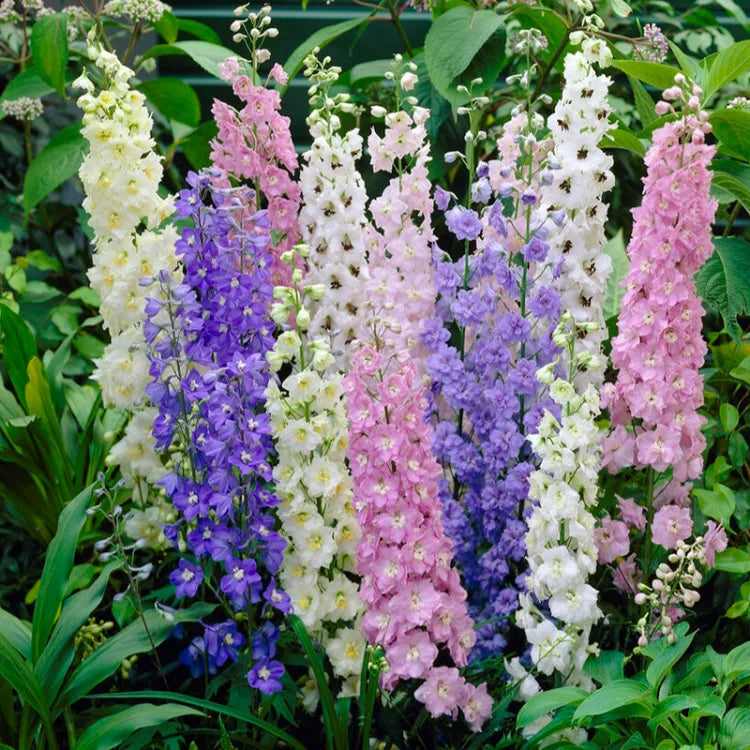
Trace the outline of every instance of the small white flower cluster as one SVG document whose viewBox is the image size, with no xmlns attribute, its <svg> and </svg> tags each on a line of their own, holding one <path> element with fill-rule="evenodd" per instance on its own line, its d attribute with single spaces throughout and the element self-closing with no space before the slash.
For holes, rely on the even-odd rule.
<svg viewBox="0 0 750 750">
<path fill-rule="evenodd" d="M 326 293 L 320 301 L 311 305 L 310 334 L 315 335 L 331 335 L 333 350 L 342 365 L 347 367 L 351 354 L 350 345 L 359 335 L 363 315 L 361 307 L 368 275 L 363 234 L 367 221 L 365 215 L 367 196 L 363 179 L 355 164 L 362 154 L 363 140 L 356 128 L 341 135 L 339 112 L 351 110 L 347 95 L 330 96 L 328 89 L 338 78 L 340 68 L 328 65 L 329 57 L 319 61 L 312 54 L 306 61 L 305 73 L 311 84 L 309 91 L 313 108 L 307 121 L 313 141 L 311 149 L 303 155 L 305 162 L 300 174 L 303 205 L 298 219 L 303 240 L 309 247 L 307 283 L 325 285 Z"/>
<path fill-rule="evenodd" d="M 696 568 L 696 562 L 706 566 L 705 539 L 699 535 L 691 545 L 682 540 L 676 541 L 676 551 L 668 556 L 668 562 L 662 562 L 657 568 L 650 586 L 643 583 L 638 584 L 638 592 L 633 599 L 638 606 L 648 605 L 648 610 L 639 620 L 636 627 L 640 633 L 638 647 L 645 647 L 653 637 L 667 637 L 669 644 L 676 643 L 674 624 L 685 614 L 680 605 L 691 609 L 700 599 L 700 594 L 696 589 L 700 587 L 703 581 L 702 573 Z"/>
<path fill-rule="evenodd" d="M 104 6 L 103 11 L 105 14 L 117 16 L 126 17 L 133 23 L 144 22 L 151 24 L 157 23 L 162 17 L 165 12 L 171 11 L 171 7 L 160 0 L 110 0 Z"/>
<path fill-rule="evenodd" d="M 30 122 L 42 115 L 43 111 L 43 105 L 41 99 L 37 98 L 21 97 L 16 99 L 8 100 L 2 102 L 2 109 L 5 115 L 13 117 L 21 121 L 26 121 Z"/>
<path fill-rule="evenodd" d="M 607 99 L 611 78 L 595 73 L 590 54 L 584 51 L 568 54 L 564 64 L 565 83 L 561 97 L 548 121 L 554 144 L 553 156 L 561 165 L 546 196 L 554 209 L 566 211 L 567 219 L 561 228 L 554 233 L 553 257 L 562 258 L 563 268 L 556 285 L 561 295 L 562 309 L 570 311 L 581 330 L 575 346 L 575 353 L 586 351 L 595 358 L 600 358 L 602 343 L 606 335 L 603 306 L 612 265 L 610 257 L 604 250 L 606 238 L 604 229 L 607 217 L 607 206 L 602 199 L 602 194 L 613 187 L 612 157 L 601 150 L 599 144 L 610 129 L 616 127 L 609 119 L 610 109 Z M 576 377 L 576 385 L 581 391 L 588 382 L 600 387 L 604 370 L 596 361 L 591 367 L 581 367 Z M 587 329 L 583 323 L 597 323 L 595 328 Z"/>
<path fill-rule="evenodd" d="M 100 295 L 103 321 L 112 338 L 92 377 L 99 382 L 105 406 L 137 411 L 143 404 L 145 388 L 150 380 L 141 325 L 144 317 L 145 298 L 154 291 L 139 284 L 142 277 L 153 277 L 162 269 L 174 269 L 176 262 L 174 250 L 177 234 L 175 227 L 158 228 L 173 211 L 173 200 L 161 198 L 158 193 L 162 172 L 160 158 L 153 150 L 155 143 L 151 136 L 152 120 L 144 104 L 144 94 L 131 90 L 128 83 L 133 74 L 115 55 L 91 44 L 89 54 L 103 75 L 107 86 L 96 94 L 94 85 L 84 73 L 73 85 L 86 91 L 77 101 L 84 111 L 82 132 L 91 145 L 79 172 L 86 194 L 83 205 L 94 233 L 93 265 L 88 274 L 91 285 Z M 132 420 L 120 445 L 114 446 L 109 461 L 120 463 L 125 480 L 132 486 L 157 480 L 164 470 L 154 452 L 150 411 Z"/>
<path fill-rule="evenodd" d="M 586 580 L 596 569 L 598 552 L 594 535 L 595 518 L 589 510 L 597 501 L 601 432 L 595 421 L 600 412 L 599 396 L 596 388 L 590 383 L 582 394 L 577 393 L 573 383 L 576 368 L 572 365 L 567 379 L 554 376 L 555 362 L 540 369 L 537 375 L 540 381 L 549 386 L 549 395 L 561 411 L 559 419 L 547 410 L 540 422 L 536 433 L 528 437 L 534 451 L 541 459 L 539 468 L 529 476 L 529 497 L 533 502 L 526 540 L 530 573 L 526 581 L 528 592 L 520 597 L 521 607 L 516 616 L 518 624 L 525 629 L 531 648 L 531 660 L 541 673 L 549 675 L 556 671 L 564 675 L 569 684 L 590 688 L 590 679 L 581 670 L 592 648 L 589 643 L 590 628 L 602 616 L 597 604 L 597 592 Z M 579 330 L 566 313 L 554 334 L 558 345 L 567 343 L 569 357 Z M 542 603 L 547 605 L 549 616 L 541 609 Z"/>
<path fill-rule="evenodd" d="M 307 300 L 319 299 L 326 290 L 322 285 L 301 285 L 302 270 L 293 271 L 293 287 L 276 287 L 276 297 L 282 300 L 274 311 L 277 321 L 295 317 L 296 327 L 281 333 L 268 357 L 271 369 L 275 371 L 288 364 L 293 371 L 279 385 L 273 380 L 267 390 L 267 407 L 278 457 L 274 473 L 277 494 L 282 501 L 277 511 L 282 525 L 281 532 L 289 543 L 280 572 L 280 579 L 291 600 L 293 608 L 313 637 L 322 642 L 336 674 L 343 679 L 342 696 L 358 695 L 361 664 L 366 645 L 360 626 L 363 607 L 354 566 L 356 546 L 361 536 L 352 502 L 352 479 L 345 460 L 348 442 L 348 423 L 341 373 L 330 374 L 326 372 L 335 361 L 326 338 L 313 338 L 305 331 L 309 317 L 305 304 Z"/>
</svg>

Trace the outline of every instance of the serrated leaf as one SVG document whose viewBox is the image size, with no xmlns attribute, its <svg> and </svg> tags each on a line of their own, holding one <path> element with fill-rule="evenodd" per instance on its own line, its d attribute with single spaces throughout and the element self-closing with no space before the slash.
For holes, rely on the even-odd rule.
<svg viewBox="0 0 750 750">
<path fill-rule="evenodd" d="M 738 200 L 749 214 L 750 212 L 750 167 L 726 160 L 716 162 L 712 165 L 713 175 L 711 184 L 730 194 L 734 200 Z"/>
<path fill-rule="evenodd" d="M 604 149 L 611 148 L 627 150 L 642 156 L 646 154 L 646 148 L 634 133 L 624 126 L 619 125 L 618 128 L 608 131 L 602 139 L 599 146 Z"/>
<path fill-rule="evenodd" d="M 24 191 L 23 200 L 25 213 L 27 217 L 32 209 L 51 192 L 76 174 L 88 149 L 88 143 L 80 131 L 80 124 L 67 127 L 58 132 L 30 164 L 24 179 Z"/>
<path fill-rule="evenodd" d="M 189 40 L 169 44 L 163 44 L 155 45 L 144 54 L 143 59 L 148 59 L 169 54 L 184 55 L 188 56 L 204 70 L 213 76 L 221 80 L 218 64 L 230 57 L 241 59 L 236 53 L 229 49 L 220 45 L 198 40 Z"/>
<path fill-rule="evenodd" d="M 715 239 L 715 251 L 704 266 L 699 271 L 696 276 L 697 292 L 707 306 L 721 314 L 730 335 L 740 344 L 741 330 L 737 322 L 737 316 L 750 311 L 750 285 L 746 282 L 750 277 L 750 244 L 738 238 L 729 237 Z"/>
<path fill-rule="evenodd" d="M 146 96 L 149 101 L 167 118 L 195 127 L 199 124 L 201 116 L 200 102 L 197 94 L 191 86 L 179 79 L 164 77 L 142 82 L 138 87 Z"/>
<path fill-rule="evenodd" d="M 60 13 L 54 13 L 37 19 L 32 28 L 30 42 L 35 67 L 41 78 L 63 96 L 65 95 L 65 76 L 68 58 L 67 15 Z"/>
<path fill-rule="evenodd" d="M 178 18 L 178 27 L 180 31 L 184 31 L 189 34 L 207 42 L 219 45 L 221 44 L 221 38 L 211 27 L 203 23 L 192 19 Z"/>
<path fill-rule="evenodd" d="M 728 151 L 730 155 L 750 162 L 750 112 L 737 109 L 724 109 L 713 112 L 709 118 L 714 134 L 719 140 L 724 151 Z"/>
<path fill-rule="evenodd" d="M 632 76 L 627 76 L 633 92 L 635 104 L 637 109 L 642 126 L 646 127 L 658 119 L 654 101 L 641 82 Z"/>
</svg>

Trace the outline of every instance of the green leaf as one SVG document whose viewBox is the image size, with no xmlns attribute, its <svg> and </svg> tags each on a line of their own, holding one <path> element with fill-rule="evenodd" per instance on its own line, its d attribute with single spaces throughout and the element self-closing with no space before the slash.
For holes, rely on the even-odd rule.
<svg viewBox="0 0 750 750">
<path fill-rule="evenodd" d="M 183 31 L 206 42 L 221 45 L 221 39 L 217 33 L 209 26 L 201 22 L 190 19 L 177 18 L 179 31 Z"/>
<path fill-rule="evenodd" d="M 41 78 L 64 97 L 65 93 L 65 76 L 68 59 L 67 16 L 61 13 L 54 13 L 37 19 L 32 29 L 30 43 L 35 66 Z"/>
<path fill-rule="evenodd" d="M 308 748 L 293 737 L 279 728 L 253 715 L 250 710 L 244 711 L 225 705 L 177 693 L 162 691 L 141 691 L 137 692 L 121 692 L 90 695 L 92 699 L 103 700 L 154 700 L 173 701 L 236 719 L 257 727 L 295 750 L 308 750 Z"/>
<path fill-rule="evenodd" d="M 218 130 L 215 122 L 212 120 L 203 123 L 186 136 L 179 141 L 179 145 L 188 161 L 194 169 L 198 170 L 210 165 L 211 140 L 216 136 Z"/>
<path fill-rule="evenodd" d="M 725 432 L 730 432 L 734 430 L 739 421 L 739 413 L 736 407 L 729 403 L 722 403 L 720 407 L 720 418 L 722 426 Z"/>
<path fill-rule="evenodd" d="M 35 67 L 32 66 L 20 73 L 11 80 L 0 97 L 0 104 L 5 101 L 10 101 L 25 97 L 33 99 L 40 98 L 53 92 L 56 90 L 42 79 Z M 0 119 L 1 121 L 6 115 L 0 106 Z"/>
<path fill-rule="evenodd" d="M 25 321 L 21 317 L 3 305 L 0 309 L 0 327 L 3 333 L 3 360 L 8 372 L 8 376 L 21 403 L 25 406 L 25 387 L 28 380 L 27 366 L 30 360 L 38 354 L 34 337 Z"/>
<path fill-rule="evenodd" d="M 16 292 L 21 295 L 25 294 L 27 283 L 27 277 L 24 269 L 19 264 L 14 264 L 6 267 L 4 274 L 6 280 L 9 286 Z"/>
<path fill-rule="evenodd" d="M 729 436 L 728 445 L 728 454 L 733 466 L 739 468 L 744 464 L 748 451 L 748 444 L 741 432 L 734 432 Z"/>
<path fill-rule="evenodd" d="M 143 703 L 120 711 L 112 715 L 99 720 L 88 726 L 78 739 L 75 745 L 75 750 L 107 750 L 118 747 L 137 730 L 146 727 L 157 726 L 171 719 L 182 716 L 205 716 L 202 712 L 184 705 L 173 703 L 157 705 Z"/>
<path fill-rule="evenodd" d="M 627 17 L 632 13 L 632 9 L 628 3 L 623 0 L 612 0 L 611 4 L 613 12 L 621 17 Z"/>
<path fill-rule="evenodd" d="M 652 687 L 657 688 L 666 675 L 671 672 L 672 668 L 684 654 L 690 645 L 694 637 L 695 633 L 691 633 L 672 644 L 667 646 L 649 665 L 646 671 L 646 677 L 649 683 Z"/>
<path fill-rule="evenodd" d="M 578 705 L 588 694 L 584 689 L 573 687 L 561 687 L 541 692 L 533 696 L 521 707 L 516 720 L 516 727 L 520 729 L 532 723 L 545 714 L 553 712 L 566 705 Z"/>
<path fill-rule="evenodd" d="M 23 201 L 26 218 L 37 204 L 54 190 L 77 173 L 88 149 L 88 143 L 80 131 L 80 124 L 75 124 L 60 130 L 30 164 L 24 178 L 24 190 Z"/>
<path fill-rule="evenodd" d="M 42 575 L 39 596 L 34 609 L 32 627 L 32 659 L 35 663 L 42 653 L 50 635 L 61 604 L 66 582 L 73 567 L 77 541 L 86 519 L 86 511 L 90 503 L 92 487 L 88 487 L 76 496 L 63 510 L 59 517 L 57 533 L 48 547 Z"/>
<path fill-rule="evenodd" d="M 622 652 L 608 650 L 610 651 L 601 651 L 596 657 L 590 656 L 586 661 L 584 665 L 584 672 L 594 679 L 601 685 L 611 681 L 624 678 L 624 664 L 625 658 Z"/>
<path fill-rule="evenodd" d="M 85 304 L 93 308 L 98 309 L 101 303 L 100 297 L 96 291 L 88 286 L 83 286 L 78 288 L 69 294 L 68 298 L 72 300 L 80 300 Z"/>
<path fill-rule="evenodd" d="M 637 154 L 640 156 L 644 156 L 646 152 L 646 148 L 639 138 L 631 131 L 626 127 L 618 124 L 618 128 L 608 131 L 605 135 L 600 144 L 601 148 L 613 148 L 627 150 Z"/>
<path fill-rule="evenodd" d="M 661 722 L 672 714 L 679 713 L 687 709 L 692 709 L 696 707 L 696 702 L 692 697 L 685 695 L 670 695 L 656 705 L 653 714 L 648 722 L 649 729 L 655 734 Z"/>
<path fill-rule="evenodd" d="M 373 60 L 355 65 L 351 70 L 349 76 L 349 80 L 350 86 L 360 88 L 374 80 L 382 80 L 386 72 L 391 70 L 393 62 L 392 57 L 387 59 Z"/>
<path fill-rule="evenodd" d="M 604 250 L 610 257 L 612 262 L 612 271 L 608 279 L 606 299 L 603 308 L 604 319 L 609 320 L 618 316 L 625 289 L 621 284 L 626 277 L 630 266 L 630 262 L 626 252 L 622 229 L 606 243 Z"/>
<path fill-rule="evenodd" d="M 639 701 L 651 693 L 650 689 L 646 687 L 641 683 L 633 680 L 616 680 L 606 684 L 583 700 L 574 713 L 573 720 L 578 721 L 587 717 L 603 714 L 613 710 Z"/>
<path fill-rule="evenodd" d="M 201 116 L 200 102 L 197 94 L 193 88 L 183 81 L 175 78 L 160 77 L 155 79 L 142 82 L 138 87 L 146 96 L 151 103 L 167 118 L 195 127 L 199 124 Z"/>
<path fill-rule="evenodd" d="M 4 635 L 0 634 L 0 677 L 9 683 L 12 688 L 30 705 L 42 719 L 50 731 L 52 723 L 49 706 L 45 698 L 41 685 L 28 664 L 14 648 L 11 643 Z"/>
<path fill-rule="evenodd" d="M 109 638 L 77 667 L 64 687 L 55 705 L 60 708 L 70 705 L 84 696 L 100 683 L 116 672 L 124 658 L 137 654 L 149 652 L 152 648 L 151 641 L 157 646 L 167 638 L 175 626 L 182 622 L 194 622 L 208 615 L 215 609 L 215 605 L 204 603 L 197 603 L 186 609 L 170 611 L 171 620 L 154 608 L 143 613 L 148 629 L 144 628 L 144 622 L 140 617 L 128 625 L 120 632 Z"/>
<path fill-rule="evenodd" d="M 745 161 L 750 161 L 750 112 L 743 111 L 738 109 L 724 109 L 713 112 L 709 118 L 715 136 L 719 139 L 720 143 L 729 154 Z"/>
<path fill-rule="evenodd" d="M 717 484 L 715 489 L 709 490 L 697 488 L 692 491 L 698 500 L 698 504 L 703 514 L 710 518 L 720 521 L 727 526 L 736 507 L 733 491 L 724 485 Z"/>
<path fill-rule="evenodd" d="M 204 70 L 214 77 L 221 79 L 218 65 L 229 57 L 239 57 L 235 52 L 220 45 L 198 40 L 189 40 L 168 44 L 155 45 L 144 54 L 143 59 L 148 59 L 169 54 L 185 55 L 189 57 Z"/>
<path fill-rule="evenodd" d="M 720 51 L 716 56 L 705 81 L 704 90 L 704 101 L 709 101 L 712 96 L 727 84 L 733 81 L 745 72 L 750 71 L 750 40 L 744 40 L 735 43 Z"/>
<path fill-rule="evenodd" d="M 730 548 L 716 554 L 714 567 L 718 570 L 738 574 L 745 574 L 750 572 L 750 555 L 745 549 L 736 548 Z"/>
<path fill-rule="evenodd" d="M 14 239 L 14 236 L 12 232 L 0 232 L 0 273 L 3 273 L 10 264 L 12 260 L 11 252 L 10 251 L 12 247 Z"/>
<path fill-rule="evenodd" d="M 166 10 L 162 15 L 158 22 L 154 24 L 154 28 L 165 41 L 169 44 L 173 43 L 177 40 L 179 28 L 179 23 L 177 17 L 172 13 Z"/>
<path fill-rule="evenodd" d="M 750 747 L 750 708 L 744 707 L 734 708 L 727 712 L 721 720 L 718 737 L 719 747 L 723 750 L 737 750 Z"/>
<path fill-rule="evenodd" d="M 302 68 L 304 59 L 317 47 L 321 49 L 342 35 L 369 21 L 371 15 L 365 15 L 347 20 L 318 29 L 292 51 L 283 66 L 291 81 L 299 72 Z M 281 89 L 285 91 L 288 84 Z"/>
<path fill-rule="evenodd" d="M 725 659 L 725 673 L 730 676 L 740 672 L 750 671 L 750 640 L 730 650 Z"/>
<path fill-rule="evenodd" d="M 737 321 L 737 316 L 750 311 L 750 285 L 746 282 L 750 277 L 750 243 L 733 237 L 715 239 L 715 251 L 704 266 L 699 271 L 696 276 L 697 291 L 706 305 L 721 314 L 728 331 L 738 344 L 742 333 Z"/>
<path fill-rule="evenodd" d="M 702 69 L 697 60 L 686 54 L 675 44 L 670 40 L 668 40 L 669 45 L 682 70 L 691 77 L 700 85 L 702 78 Z"/>
<path fill-rule="evenodd" d="M 662 90 L 673 86 L 675 76 L 680 73 L 680 70 L 673 66 L 661 63 L 629 60 L 613 60 L 612 66 L 634 78 Z"/>
<path fill-rule="evenodd" d="M 36 249 L 31 251 L 25 255 L 25 258 L 28 263 L 39 270 L 44 271 L 53 271 L 57 272 L 61 271 L 61 265 L 58 259 L 52 256 L 40 249 Z"/>
<path fill-rule="evenodd" d="M 63 293 L 58 289 L 45 282 L 36 280 L 27 281 L 25 292 L 25 297 L 27 301 L 35 303 L 42 303 L 61 295 Z"/>
<path fill-rule="evenodd" d="M 654 101 L 641 82 L 631 76 L 627 76 L 634 95 L 634 100 L 642 126 L 646 127 L 658 119 Z"/>
<path fill-rule="evenodd" d="M 722 190 L 728 192 L 734 199 L 739 200 L 747 212 L 750 213 L 750 171 L 750 167 L 746 167 L 733 162 L 721 161 L 713 164 L 712 167 L 713 171 L 712 186 L 716 186 Z M 747 181 L 747 185 L 743 181 Z"/>
<path fill-rule="evenodd" d="M 425 39 L 424 56 L 430 79 L 438 92 L 455 106 L 467 102 L 469 95 L 457 92 L 456 86 L 460 84 L 467 85 L 472 78 L 482 78 L 481 90 L 493 84 L 504 63 L 505 34 L 503 25 L 504 17 L 490 10 L 477 11 L 463 4 L 454 7 L 434 20 Z"/>
<path fill-rule="evenodd" d="M 26 659 L 30 659 L 31 649 L 31 629 L 28 623 L 24 622 L 0 607 L 0 632 L 21 655 Z"/>
</svg>

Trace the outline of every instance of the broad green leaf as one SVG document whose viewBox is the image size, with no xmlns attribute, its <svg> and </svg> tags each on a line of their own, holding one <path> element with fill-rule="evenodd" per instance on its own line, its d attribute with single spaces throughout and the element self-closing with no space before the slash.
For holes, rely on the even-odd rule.
<svg viewBox="0 0 750 750">
<path fill-rule="evenodd" d="M 8 376 L 21 403 L 25 406 L 25 387 L 28 380 L 27 367 L 30 360 L 37 355 L 37 351 L 34 337 L 23 319 L 7 307 L 1 306 L 0 311 L 0 325 L 3 335 L 3 360 L 8 372 Z"/>
<path fill-rule="evenodd" d="M 61 295 L 61 290 L 45 282 L 36 280 L 27 281 L 25 292 L 25 298 L 28 302 L 39 303 L 43 303 Z"/>
<path fill-rule="evenodd" d="M 88 142 L 80 132 L 81 124 L 75 124 L 60 130 L 30 164 L 24 178 L 24 191 L 23 200 L 26 217 L 37 204 L 54 190 L 77 173 L 88 149 Z"/>
<path fill-rule="evenodd" d="M 69 294 L 68 298 L 72 300 L 79 300 L 90 307 L 97 308 L 97 310 L 101 303 L 99 295 L 95 290 L 88 286 L 81 286 Z"/>
<path fill-rule="evenodd" d="M 730 432 L 734 430 L 739 421 L 739 413 L 736 407 L 729 403 L 722 403 L 720 407 L 720 421 L 725 432 Z"/>
<path fill-rule="evenodd" d="M 728 455 L 733 466 L 738 467 L 742 467 L 746 459 L 748 451 L 748 444 L 741 432 L 734 432 L 729 436 L 728 445 Z"/>
<path fill-rule="evenodd" d="M 573 687 L 560 687 L 539 693 L 530 698 L 521 708 L 517 716 L 516 723 L 516 728 L 522 728 L 532 723 L 545 714 L 553 712 L 566 705 L 578 705 L 588 694 L 584 689 Z"/>
<path fill-rule="evenodd" d="M 735 503 L 734 494 L 731 489 L 723 485 L 716 485 L 715 489 L 710 490 L 697 488 L 693 490 L 693 493 L 698 500 L 698 504 L 703 514 L 708 517 L 720 521 L 726 525 L 729 523 L 731 516 L 735 509 Z"/>
<path fill-rule="evenodd" d="M 692 697 L 685 695 L 670 695 L 656 705 L 652 716 L 647 723 L 649 728 L 654 734 L 662 721 L 673 714 L 682 712 L 687 709 L 692 709 L 696 707 L 696 702 Z"/>
<path fill-rule="evenodd" d="M 750 285 L 746 282 L 750 277 L 750 243 L 733 237 L 715 239 L 715 251 L 704 266 L 699 271 L 696 276 L 697 291 L 707 306 L 720 313 L 731 336 L 739 343 L 742 332 L 737 322 L 737 316 L 750 311 Z"/>
<path fill-rule="evenodd" d="M 661 63 L 629 60 L 614 60 L 611 65 L 620 70 L 629 76 L 662 90 L 673 86 L 675 77 L 681 71 L 673 66 Z"/>
<path fill-rule="evenodd" d="M 750 554 L 744 549 L 734 547 L 725 550 L 716 554 L 714 567 L 718 570 L 738 574 L 745 574 L 750 572 Z"/>
<path fill-rule="evenodd" d="M 32 66 L 17 75 L 10 81 L 0 97 L 0 104 L 5 101 L 10 101 L 25 97 L 33 99 L 40 98 L 54 92 L 55 89 L 43 80 L 36 68 Z M 0 106 L 0 119 L 1 121 L 6 115 Z"/>
<path fill-rule="evenodd" d="M 727 84 L 733 81 L 745 72 L 750 71 L 750 40 L 744 40 L 735 43 L 720 51 L 716 56 L 705 81 L 704 92 L 704 101 L 708 101 L 712 96 Z"/>
<path fill-rule="evenodd" d="M 279 728 L 270 723 L 258 718 L 248 710 L 239 710 L 233 707 L 177 693 L 162 691 L 140 691 L 138 692 L 122 692 L 91 695 L 91 699 L 104 700 L 150 700 L 173 701 L 236 719 L 247 723 L 258 728 L 279 740 L 295 750 L 308 750 L 308 748 L 293 737 Z"/>
<path fill-rule="evenodd" d="M 73 567 L 77 541 L 86 519 L 86 511 L 90 503 L 92 487 L 88 487 L 76 496 L 63 510 L 59 517 L 57 533 L 48 547 L 42 575 L 39 597 L 34 609 L 32 627 L 32 661 L 37 662 L 45 647 L 51 633 L 61 605 L 66 582 Z"/>
<path fill-rule="evenodd" d="M 31 629 L 28 623 L 24 622 L 0 607 L 0 632 L 19 653 L 26 659 L 30 659 L 31 649 Z"/>
<path fill-rule="evenodd" d="M 600 143 L 600 147 L 605 148 L 611 148 L 627 150 L 635 153 L 640 156 L 644 156 L 646 152 L 646 148 L 644 145 L 634 133 L 624 126 L 620 125 L 617 129 L 610 130 L 604 137 Z"/>
<path fill-rule="evenodd" d="M 183 81 L 175 78 L 160 77 L 155 79 L 142 82 L 138 87 L 146 96 L 151 103 L 167 118 L 195 127 L 199 124 L 201 116 L 200 103 L 198 96 L 193 88 Z"/>
<path fill-rule="evenodd" d="M 594 679 L 601 685 L 611 681 L 624 678 L 624 663 L 625 659 L 624 654 L 618 651 L 601 651 L 596 657 L 590 656 L 586 661 L 584 665 L 584 672 Z"/>
<path fill-rule="evenodd" d="M 0 273 L 4 272 L 6 268 L 10 265 L 12 258 L 10 251 L 12 247 L 14 239 L 14 236 L 12 232 L 0 232 Z"/>
<path fill-rule="evenodd" d="M 731 195 L 733 199 L 739 200 L 747 212 L 750 213 L 750 167 L 725 160 L 713 163 L 712 167 L 713 171 L 712 184 Z"/>
<path fill-rule="evenodd" d="M 607 293 L 603 310 L 605 320 L 616 318 L 619 314 L 621 302 L 626 289 L 621 285 L 627 275 L 630 266 L 630 262 L 626 252 L 622 229 L 620 229 L 615 236 L 608 241 L 604 249 L 611 259 L 612 263 L 612 271 L 608 279 Z"/>
<path fill-rule="evenodd" d="M 750 640 L 731 650 L 725 657 L 725 669 L 728 676 L 740 672 L 750 671 Z"/>
<path fill-rule="evenodd" d="M 587 717 L 599 715 L 641 700 L 651 693 L 651 690 L 639 682 L 632 680 L 616 680 L 606 684 L 583 700 L 576 710 L 573 717 L 575 722 Z"/>
<path fill-rule="evenodd" d="M 629 16 L 632 13 L 632 9 L 628 3 L 623 0 L 612 0 L 611 5 L 612 9 L 618 16 L 625 17 Z"/>
<path fill-rule="evenodd" d="M 215 122 L 212 120 L 203 123 L 196 128 L 188 135 L 179 141 L 179 146 L 192 167 L 197 170 L 210 165 L 211 140 L 215 137 L 218 130 Z"/>
<path fill-rule="evenodd" d="M 718 739 L 719 743 L 719 747 L 723 750 L 737 750 L 750 747 L 750 708 L 743 706 L 729 710 L 721 720 Z"/>
<path fill-rule="evenodd" d="M 27 277 L 24 269 L 17 263 L 6 267 L 4 274 L 7 283 L 14 291 L 21 295 L 25 294 L 27 283 Z"/>
<path fill-rule="evenodd" d="M 714 135 L 718 138 L 721 144 L 729 154 L 745 161 L 750 161 L 750 112 L 743 111 L 738 109 L 724 109 L 713 112 L 708 119 L 712 126 Z"/>
<path fill-rule="evenodd" d="M 204 70 L 213 76 L 221 80 L 218 65 L 229 57 L 242 58 L 233 51 L 220 45 L 198 40 L 189 40 L 172 43 L 155 45 L 144 54 L 143 59 L 148 59 L 169 54 L 187 55 Z"/>
<path fill-rule="evenodd" d="M 68 58 L 67 15 L 60 13 L 55 13 L 38 18 L 32 28 L 30 44 L 35 66 L 41 78 L 64 97 L 65 93 L 65 76 Z"/>
<path fill-rule="evenodd" d="M 173 43 L 177 40 L 179 28 L 179 23 L 177 17 L 172 13 L 168 11 L 164 11 L 158 22 L 154 24 L 154 28 L 161 37 L 169 44 Z"/>
<path fill-rule="evenodd" d="M 700 85 L 702 80 L 702 69 L 697 60 L 683 52 L 676 44 L 669 40 L 668 42 L 671 49 L 683 72 L 692 78 Z"/>
<path fill-rule="evenodd" d="M 438 92 L 455 106 L 467 102 L 469 95 L 457 92 L 456 87 L 460 84 L 467 85 L 472 78 L 482 78 L 479 91 L 491 86 L 504 64 L 505 35 L 502 16 L 490 10 L 477 11 L 465 5 L 457 5 L 434 20 L 425 39 L 424 56 L 430 79 Z"/>
<path fill-rule="evenodd" d="M 188 608 L 170 611 L 171 620 L 156 609 L 147 610 L 144 614 L 148 631 L 140 617 L 128 625 L 120 632 L 109 638 L 77 667 L 64 687 L 55 705 L 61 709 L 82 698 L 96 686 L 116 672 L 124 658 L 151 651 L 151 641 L 157 646 L 167 638 L 175 626 L 182 622 L 194 622 L 208 615 L 215 609 L 215 605 L 204 603 L 197 603 Z"/>
<path fill-rule="evenodd" d="M 108 750 L 118 747 L 137 730 L 146 727 L 157 726 L 171 719 L 182 716 L 205 716 L 202 712 L 192 708 L 174 703 L 155 705 L 147 703 L 143 703 L 123 710 L 99 720 L 88 726 L 78 739 L 75 745 L 75 750 Z"/>
<path fill-rule="evenodd" d="M 374 80 L 382 80 L 386 72 L 391 70 L 393 62 L 392 57 L 387 59 L 373 60 L 355 65 L 351 70 L 349 76 L 349 82 L 352 87 L 361 87 Z"/>
<path fill-rule="evenodd" d="M 177 18 L 179 31 L 184 31 L 189 34 L 207 42 L 219 45 L 221 44 L 221 39 L 217 33 L 208 25 L 192 19 Z"/>
<path fill-rule="evenodd" d="M 632 89 L 636 106 L 642 126 L 646 127 L 658 119 L 654 101 L 641 82 L 632 76 L 627 76 Z"/>
<path fill-rule="evenodd" d="M 291 81 L 299 72 L 302 68 L 304 59 L 316 47 L 321 49 L 339 37 L 365 23 L 369 22 L 371 15 L 364 15 L 357 18 L 347 20 L 318 29 L 292 51 L 283 66 Z M 286 91 L 287 86 L 282 87 L 282 91 Z"/>
<path fill-rule="evenodd" d="M 684 654 L 690 645 L 694 637 L 695 633 L 691 633 L 686 636 L 681 638 L 675 643 L 667 646 L 649 665 L 646 671 L 646 677 L 649 683 L 652 687 L 657 688 L 666 675 L 670 672 L 672 668 Z"/>
</svg>

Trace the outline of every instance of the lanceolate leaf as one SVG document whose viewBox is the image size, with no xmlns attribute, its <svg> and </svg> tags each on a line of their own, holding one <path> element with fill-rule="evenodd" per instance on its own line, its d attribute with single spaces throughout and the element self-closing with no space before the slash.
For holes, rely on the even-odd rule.
<svg viewBox="0 0 750 750">
<path fill-rule="evenodd" d="M 31 34 L 30 44 L 35 66 L 41 78 L 62 95 L 65 96 L 65 76 L 68 59 L 67 16 L 61 13 L 55 13 L 38 18 L 34 24 Z"/>
<path fill-rule="evenodd" d="M 168 54 L 186 55 L 207 72 L 215 77 L 220 78 L 218 65 L 229 57 L 238 57 L 236 53 L 220 45 L 198 40 L 188 40 L 167 44 L 160 44 L 153 47 L 144 54 L 143 59 L 147 59 Z"/>
<path fill-rule="evenodd" d="M 744 40 L 735 43 L 722 50 L 716 55 L 705 82 L 704 97 L 707 101 L 724 86 L 737 78 L 744 73 L 750 70 L 750 40 Z"/>
<path fill-rule="evenodd" d="M 629 60 L 613 60 L 612 66 L 641 81 L 662 90 L 674 85 L 674 77 L 681 71 L 670 65 L 660 63 Z"/>
</svg>

